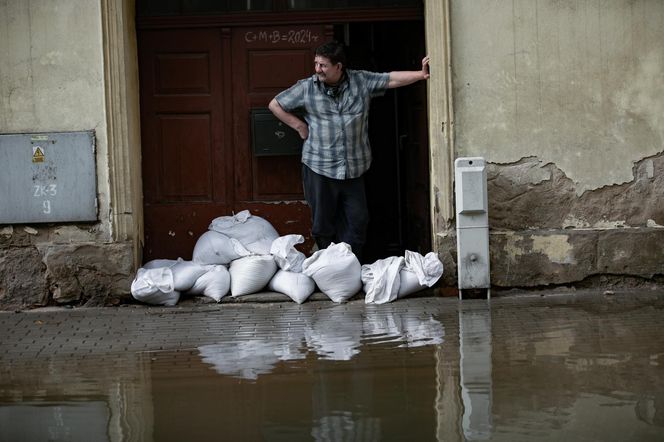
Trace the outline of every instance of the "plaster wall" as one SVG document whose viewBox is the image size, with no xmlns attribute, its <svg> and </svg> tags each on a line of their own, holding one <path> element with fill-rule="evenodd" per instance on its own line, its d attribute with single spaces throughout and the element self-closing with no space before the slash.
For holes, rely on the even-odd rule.
<svg viewBox="0 0 664 442">
<path fill-rule="evenodd" d="M 98 1 L 80 0 L 57 1 L 41 0 L 9 0 L 0 4 L 0 57 L 3 61 L 0 65 L 0 133 L 30 133 L 41 132 L 94 130 L 97 144 L 97 179 L 100 223 L 92 229 L 86 229 L 86 233 L 76 232 L 75 241 L 105 239 L 109 237 L 108 216 L 108 172 L 103 73 L 103 61 L 100 6 Z M 34 225 L 39 230 L 44 230 L 40 225 Z"/>
<path fill-rule="evenodd" d="M 16 225 L 0 225 L 0 306 L 44 305 L 52 300 L 67 302 L 106 297 L 113 293 L 127 292 L 128 276 L 133 269 L 133 252 L 131 243 L 113 243 L 110 217 L 108 141 L 105 91 L 101 1 L 84 0 L 52 1 L 48 0 L 5 0 L 0 3 L 0 126 L 0 133 L 28 133 L 94 130 L 96 138 L 96 155 L 98 223 L 79 223 Z"/>
<path fill-rule="evenodd" d="M 617 280 L 661 281 L 664 274 L 664 250 L 652 244 L 664 242 L 664 48 L 664 2 L 644 0 L 605 1 L 585 0 L 481 0 L 451 2 L 451 57 L 455 127 L 455 156 L 482 156 L 490 163 L 488 175 L 492 284 L 505 287 L 581 283 L 600 278 Z M 448 234 L 439 235 L 439 250 L 454 249 Z M 454 267 L 454 256 L 447 256 L 450 270 Z"/>
<path fill-rule="evenodd" d="M 517 0 L 509 1 L 479 0 L 474 2 L 456 1 L 452 5 L 453 65 L 455 90 L 456 148 L 460 156 L 481 155 L 493 163 L 511 163 L 526 157 L 536 156 L 543 166 L 553 162 L 573 182 L 577 195 L 605 186 L 633 181 L 633 163 L 664 150 L 664 50 L 661 44 L 664 39 L 664 3 L 650 0 L 620 1 L 571 0 Z"/>
</svg>

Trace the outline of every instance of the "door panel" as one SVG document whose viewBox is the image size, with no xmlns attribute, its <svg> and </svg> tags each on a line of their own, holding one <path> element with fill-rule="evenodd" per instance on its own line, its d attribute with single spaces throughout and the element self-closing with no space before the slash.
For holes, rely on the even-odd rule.
<svg viewBox="0 0 664 442">
<path fill-rule="evenodd" d="M 289 50 L 271 50 L 267 51 L 257 50 L 253 50 L 248 53 L 248 63 L 250 92 L 255 93 L 265 92 L 272 94 L 275 90 L 280 91 L 292 85 L 298 80 L 312 74 L 313 69 L 312 54 L 310 48 L 305 49 Z"/>
<path fill-rule="evenodd" d="M 159 122 L 160 136 L 159 142 L 162 150 L 160 158 L 161 167 L 159 171 L 159 178 L 160 200 L 165 201 L 212 201 L 211 158 L 211 150 L 210 139 L 211 123 L 209 114 L 167 114 L 157 116 Z"/>
<path fill-rule="evenodd" d="M 224 66 L 224 56 L 230 58 L 230 51 L 224 51 L 222 33 L 218 30 L 139 31 L 139 63 L 141 87 L 141 110 L 145 224 L 145 240 L 144 259 L 182 257 L 189 260 L 196 240 L 206 229 L 212 218 L 230 212 L 228 197 L 232 182 L 225 169 L 231 155 L 229 146 L 231 126 L 226 115 L 225 99 L 230 101 L 231 95 L 226 91 L 228 80 Z"/>
<path fill-rule="evenodd" d="M 160 95 L 187 94 L 210 94 L 210 58 L 208 53 L 167 53 L 163 54 L 157 53 L 155 61 L 155 94 Z"/>
</svg>

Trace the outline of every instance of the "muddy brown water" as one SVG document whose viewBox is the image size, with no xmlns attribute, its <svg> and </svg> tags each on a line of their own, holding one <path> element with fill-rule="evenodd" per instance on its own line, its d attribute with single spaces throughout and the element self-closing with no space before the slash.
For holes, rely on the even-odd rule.
<svg viewBox="0 0 664 442">
<path fill-rule="evenodd" d="M 380 306 L 365 306 L 361 301 L 337 306 L 283 305 L 278 308 L 220 306 L 201 311 L 151 310 L 49 312 L 0 315 L 2 329 L 0 393 L 0 441 L 254 441 L 374 441 L 485 440 L 518 441 L 543 440 L 626 441 L 664 440 L 664 296 L 571 296 L 533 297 L 490 300 L 411 299 Z"/>
</svg>

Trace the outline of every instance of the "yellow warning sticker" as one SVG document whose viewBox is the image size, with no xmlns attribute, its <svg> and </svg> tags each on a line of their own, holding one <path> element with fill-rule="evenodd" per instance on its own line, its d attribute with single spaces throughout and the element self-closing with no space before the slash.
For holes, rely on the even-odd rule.
<svg viewBox="0 0 664 442">
<path fill-rule="evenodd" d="M 44 152 L 41 146 L 33 146 L 32 151 L 33 149 L 32 162 L 35 163 L 39 163 L 44 162 L 44 156 L 45 158 Z"/>
</svg>

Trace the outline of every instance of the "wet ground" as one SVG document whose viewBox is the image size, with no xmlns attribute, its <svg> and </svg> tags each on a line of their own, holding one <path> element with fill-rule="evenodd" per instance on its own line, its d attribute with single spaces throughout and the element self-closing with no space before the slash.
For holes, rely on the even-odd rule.
<svg viewBox="0 0 664 442">
<path fill-rule="evenodd" d="M 645 293 L 606 295 L 598 293 L 520 296 L 458 302 L 455 298 L 413 298 L 379 306 L 366 306 L 361 300 L 339 305 L 328 302 L 203 305 L 162 308 L 130 306 L 94 309 L 52 309 L 0 314 L 0 441 L 301 441 L 478 440 L 523 441 L 539 440 L 630 441 L 664 440 L 664 294 Z"/>
</svg>

